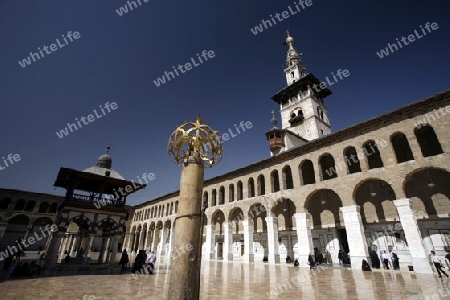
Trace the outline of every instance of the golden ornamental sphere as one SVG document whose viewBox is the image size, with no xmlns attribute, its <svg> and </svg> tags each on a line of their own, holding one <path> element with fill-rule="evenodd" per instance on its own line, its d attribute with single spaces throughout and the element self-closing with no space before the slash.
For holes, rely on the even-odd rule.
<svg viewBox="0 0 450 300">
<path fill-rule="evenodd" d="M 169 154 L 177 164 L 185 163 L 191 158 L 203 162 L 205 167 L 209 168 L 220 162 L 222 158 L 223 152 L 222 142 L 218 133 L 206 124 L 202 124 L 203 120 L 199 117 L 197 117 L 195 122 L 187 122 L 177 128 L 169 138 L 168 149 Z"/>
</svg>

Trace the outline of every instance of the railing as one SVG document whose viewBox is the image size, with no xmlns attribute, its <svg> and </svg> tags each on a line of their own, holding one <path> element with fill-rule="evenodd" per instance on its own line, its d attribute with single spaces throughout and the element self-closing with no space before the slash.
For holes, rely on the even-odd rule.
<svg viewBox="0 0 450 300">
<path fill-rule="evenodd" d="M 87 195 L 73 194 L 72 193 L 72 197 L 68 200 L 72 201 L 89 204 L 97 204 L 97 206 L 123 206 L 125 203 L 125 199 L 103 198 L 105 197 L 92 197 Z"/>
</svg>

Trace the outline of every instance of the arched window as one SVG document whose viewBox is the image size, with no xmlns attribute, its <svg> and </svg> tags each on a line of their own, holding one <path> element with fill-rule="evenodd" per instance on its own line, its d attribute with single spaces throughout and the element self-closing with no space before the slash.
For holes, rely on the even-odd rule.
<svg viewBox="0 0 450 300">
<path fill-rule="evenodd" d="M 205 207 L 209 207 L 210 206 L 209 201 L 208 192 L 206 191 L 204 191 L 203 196 L 203 204 Z"/>
<path fill-rule="evenodd" d="M 271 183 L 271 189 L 272 193 L 280 191 L 280 187 L 278 171 L 277 170 L 273 170 L 270 175 Z"/>
<path fill-rule="evenodd" d="M 293 189 L 294 187 L 293 183 L 292 174 L 290 166 L 285 166 L 282 171 L 283 181 L 283 189 Z"/>
<path fill-rule="evenodd" d="M 217 204 L 217 198 L 216 200 L 217 194 L 216 189 L 213 189 L 212 192 L 212 206 L 216 206 Z"/>
<path fill-rule="evenodd" d="M 16 203 L 15 208 L 14 206 L 14 210 L 20 211 L 24 210 L 25 204 L 25 200 L 23 199 L 19 199 Z"/>
<path fill-rule="evenodd" d="M 254 180 L 251 176 L 248 181 L 248 198 L 255 197 L 255 187 Z"/>
<path fill-rule="evenodd" d="M 7 210 L 11 202 L 11 198 L 4 198 L 0 203 L 0 210 Z"/>
<path fill-rule="evenodd" d="M 243 198 L 243 183 L 240 181 L 238 181 L 237 184 L 237 200 L 242 200 Z"/>
<path fill-rule="evenodd" d="M 409 145 L 409 143 L 406 137 L 403 133 L 399 132 L 394 134 L 391 137 L 391 142 L 396 156 L 397 162 L 398 163 L 406 162 L 407 161 L 414 160 L 413 154 Z"/>
<path fill-rule="evenodd" d="M 313 163 L 309 160 L 305 160 L 299 165 L 299 169 L 301 182 L 302 185 L 313 184 L 315 183 L 315 173 Z"/>
<path fill-rule="evenodd" d="M 179 212 L 178 211 L 178 201 L 176 201 L 175 204 L 175 213 Z"/>
<path fill-rule="evenodd" d="M 36 204 L 36 202 L 32 200 L 30 201 L 28 201 L 25 206 L 24 210 L 28 212 L 32 212 Z"/>
<path fill-rule="evenodd" d="M 354 147 L 348 147 L 344 150 L 344 154 L 345 162 L 348 168 L 348 174 L 352 174 L 354 173 L 361 172 L 360 163 L 356 150 Z"/>
<path fill-rule="evenodd" d="M 265 193 L 265 179 L 263 175 L 262 174 L 258 176 L 257 181 L 257 194 L 258 196 L 266 194 Z"/>
<path fill-rule="evenodd" d="M 58 204 L 54 203 L 50 205 L 49 208 L 48 212 L 51 213 L 56 213 L 57 211 L 57 205 Z"/>
<path fill-rule="evenodd" d="M 383 167 L 383 163 L 381 157 L 380 152 L 374 140 L 368 140 L 363 146 L 365 155 L 368 163 L 369 169 L 378 168 L 379 168 Z"/>
<path fill-rule="evenodd" d="M 320 157 L 319 162 L 321 168 L 322 174 L 322 180 L 327 180 L 332 179 L 337 177 L 337 172 L 335 166 L 335 161 L 333 157 L 329 154 L 325 154 Z"/>
<path fill-rule="evenodd" d="M 234 200 L 234 186 L 235 185 L 231 184 L 229 186 L 229 202 L 233 202 Z"/>
<path fill-rule="evenodd" d="M 50 205 L 46 202 L 42 202 L 40 205 L 38 212 L 41 213 L 47 213 L 49 206 Z"/>
<path fill-rule="evenodd" d="M 219 205 L 221 205 L 225 204 L 225 190 L 223 186 L 222 185 L 219 189 Z"/>
<path fill-rule="evenodd" d="M 324 118 L 323 111 L 318 105 L 317 108 L 317 112 L 320 119 L 323 120 Z"/>
<path fill-rule="evenodd" d="M 426 157 L 437 155 L 443 153 L 443 150 L 434 130 L 429 124 L 423 126 L 415 128 L 414 132 L 422 152 L 423 156 Z"/>
</svg>

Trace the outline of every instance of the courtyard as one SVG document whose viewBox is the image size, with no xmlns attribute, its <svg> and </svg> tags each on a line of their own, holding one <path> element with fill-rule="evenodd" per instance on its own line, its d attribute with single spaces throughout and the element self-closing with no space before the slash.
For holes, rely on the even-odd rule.
<svg viewBox="0 0 450 300">
<path fill-rule="evenodd" d="M 445 277 L 441 279 L 434 275 L 417 274 L 408 271 L 378 270 L 371 272 L 364 272 L 347 268 L 326 267 L 310 270 L 306 268 L 299 268 L 283 264 L 271 265 L 263 263 L 252 263 L 212 261 L 203 261 L 201 279 L 201 299 L 346 299 L 450 299 L 450 279 Z M 119 300 L 138 299 L 166 299 L 169 288 L 169 270 L 166 264 L 157 265 L 157 269 L 154 275 L 134 276 L 130 274 L 92 275 L 71 275 L 22 279 L 14 279 L 3 278 L 0 282 L 1 295 L 0 299 L 17 300 L 55 299 L 74 300 L 79 299 L 104 300 L 115 299 Z"/>
</svg>

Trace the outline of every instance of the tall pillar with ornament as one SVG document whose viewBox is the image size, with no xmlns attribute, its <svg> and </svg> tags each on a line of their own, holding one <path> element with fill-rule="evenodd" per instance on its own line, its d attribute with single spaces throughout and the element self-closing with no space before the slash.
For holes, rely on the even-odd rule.
<svg viewBox="0 0 450 300">
<path fill-rule="evenodd" d="M 203 120 L 199 116 L 195 122 L 187 122 L 176 129 L 170 137 L 168 151 L 176 163 L 182 167 L 180 185 L 179 206 L 174 228 L 174 249 L 187 249 L 191 251 L 182 251 L 174 257 L 171 263 L 169 292 L 168 299 L 175 300 L 199 300 L 200 288 L 201 251 L 203 219 L 202 200 L 202 193 L 205 167 L 209 168 L 217 164 L 222 158 L 222 143 L 217 131 L 212 130 L 208 125 L 202 124 Z"/>
</svg>

